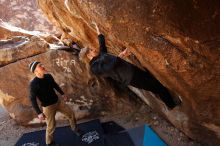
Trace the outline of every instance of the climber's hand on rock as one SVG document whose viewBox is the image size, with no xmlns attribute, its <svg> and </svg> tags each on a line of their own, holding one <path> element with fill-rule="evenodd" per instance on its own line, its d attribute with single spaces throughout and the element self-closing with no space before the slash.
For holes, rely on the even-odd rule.
<svg viewBox="0 0 220 146">
<path fill-rule="evenodd" d="M 125 58 L 129 56 L 130 54 L 131 56 L 131 53 L 127 48 L 119 54 L 118 57 L 123 58 Z"/>
<path fill-rule="evenodd" d="M 94 25 L 99 36 L 100 33 L 101 34 L 97 24 L 94 22 L 93 23 Z"/>
<path fill-rule="evenodd" d="M 39 116 L 38 117 L 40 121 L 41 121 L 45 120 L 46 116 L 42 113 L 37 115 Z"/>
</svg>

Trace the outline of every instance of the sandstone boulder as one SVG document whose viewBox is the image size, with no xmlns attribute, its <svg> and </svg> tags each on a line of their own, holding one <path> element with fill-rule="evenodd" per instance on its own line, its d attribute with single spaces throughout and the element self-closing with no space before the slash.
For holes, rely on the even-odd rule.
<svg viewBox="0 0 220 146">
<path fill-rule="evenodd" d="M 9 24 L 2 21 L 0 21 L 0 33 L 1 31 L 0 36 L 1 41 L 3 38 L 3 40 L 6 39 L 10 38 L 14 36 L 28 36 L 28 34 L 25 34 L 21 32 L 17 31 L 16 32 L 11 30 L 7 29 L 7 26 L 5 25 Z"/>
<path fill-rule="evenodd" d="M 56 32 L 56 30 L 48 21 L 42 13 L 37 6 L 36 1 L 34 0 L 26 0 L 12 1 L 2 0 L 0 4 L 0 20 L 2 20 L 11 24 L 18 27 L 31 31 L 35 30 L 39 31 L 48 32 Z"/>
<path fill-rule="evenodd" d="M 28 37 L 23 37 L 17 36 L 19 37 L 14 37 L 11 39 L 5 40 L 1 40 L 0 43 L 0 66 L 3 66 L 16 61 L 32 56 L 45 52 L 48 50 L 48 46 L 47 42 L 42 39 L 38 37 L 34 36 L 29 39 Z"/>
<path fill-rule="evenodd" d="M 1 21 L 0 22 L 0 66 L 3 66 L 9 64 L 9 63 L 17 61 L 21 59 L 30 57 L 48 51 L 49 49 L 68 48 L 70 48 L 66 46 L 64 46 L 64 43 L 55 35 L 49 34 L 44 32 L 36 31 L 30 31 L 17 27 L 5 22 Z M 71 46 L 71 42 L 69 42 L 69 46 Z"/>
<path fill-rule="evenodd" d="M 220 16 L 219 12 L 220 6 L 220 2 L 204 0 L 199 1 L 195 0 L 175 1 L 149 0 L 145 1 L 137 0 L 121 0 L 113 1 L 107 0 L 103 1 L 97 0 L 90 0 L 86 1 L 78 0 L 66 0 L 65 2 L 61 0 L 38 0 L 39 7 L 42 9 L 52 23 L 63 30 L 66 36 L 70 36 L 84 44 L 90 47 L 97 48 L 97 36 L 92 22 L 96 22 L 106 37 L 109 51 L 116 55 L 125 47 L 129 48 L 135 57 L 129 59 L 134 63 L 147 69 L 153 73 L 156 78 L 181 99 L 182 104 L 171 111 L 167 111 L 161 102 L 153 98 L 149 98 L 145 97 L 145 93 L 138 90 L 135 92 L 143 97 L 148 104 L 155 109 L 160 112 L 177 127 L 183 131 L 189 136 L 210 145 L 216 145 L 220 144 L 220 102 L 219 98 L 220 92 L 220 58 L 219 60 L 220 52 L 220 28 Z"/>
</svg>

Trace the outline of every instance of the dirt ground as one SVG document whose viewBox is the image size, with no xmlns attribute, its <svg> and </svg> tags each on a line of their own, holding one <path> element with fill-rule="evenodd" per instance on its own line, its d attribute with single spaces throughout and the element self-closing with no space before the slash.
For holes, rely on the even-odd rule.
<svg viewBox="0 0 220 146">
<path fill-rule="evenodd" d="M 136 107 L 134 111 L 125 113 L 120 111 L 116 113 L 104 113 L 101 117 L 97 117 L 95 118 L 99 118 L 103 121 L 108 121 L 112 120 L 125 127 L 126 128 L 130 128 L 138 126 L 145 124 L 151 125 L 152 127 L 161 137 L 169 146 L 200 146 L 202 145 L 192 140 L 185 135 L 156 113 L 151 110 L 146 104 L 142 103 L 137 103 L 139 104 L 133 105 Z M 25 133 L 39 130 L 47 128 L 45 126 L 41 127 L 26 127 L 20 126 L 3 111 L 1 109 L 0 122 L 0 146 L 13 146 L 20 137 Z M 68 124 L 67 121 L 58 121 L 57 123 L 57 127 L 63 126 Z M 85 121 L 83 120 L 79 121 L 77 122 L 79 123 Z"/>
</svg>

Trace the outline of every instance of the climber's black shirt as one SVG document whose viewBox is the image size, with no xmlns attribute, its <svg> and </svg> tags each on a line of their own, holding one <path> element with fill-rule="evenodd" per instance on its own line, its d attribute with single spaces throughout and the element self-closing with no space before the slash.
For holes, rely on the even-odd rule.
<svg viewBox="0 0 220 146">
<path fill-rule="evenodd" d="M 46 74 L 45 73 L 44 78 L 40 78 L 36 77 L 31 81 L 29 86 L 30 92 L 30 96 L 29 96 L 31 100 L 32 105 L 37 113 L 39 114 L 42 113 L 37 103 L 36 97 L 37 98 L 40 100 L 42 106 L 45 107 L 54 104 L 58 101 L 58 97 L 56 94 L 54 89 L 56 89 L 59 93 L 63 95 L 64 93 L 57 83 L 55 81 L 51 74 Z"/>
<path fill-rule="evenodd" d="M 104 35 L 100 34 L 98 37 L 100 48 L 100 52 L 98 56 L 93 58 L 90 62 L 90 68 L 92 73 L 96 75 L 98 75 L 112 79 L 118 83 L 120 83 L 119 87 L 125 87 L 128 85 L 130 85 L 137 88 L 147 90 L 159 95 L 161 99 L 168 107 L 172 109 L 176 106 L 176 104 L 168 90 L 168 89 L 161 84 L 147 69 L 144 71 L 140 69 L 134 65 L 120 58 L 107 53 L 107 48 L 105 44 L 105 40 Z"/>
<path fill-rule="evenodd" d="M 105 40 L 104 35 L 100 34 L 98 37 L 99 42 L 100 52 L 98 56 L 93 58 L 90 62 L 90 69 L 93 74 L 111 78 L 116 81 L 126 86 L 129 84 L 132 78 L 134 71 L 133 65 L 127 62 L 120 58 L 115 56 L 108 53 L 107 52 L 107 48 L 105 44 Z"/>
</svg>

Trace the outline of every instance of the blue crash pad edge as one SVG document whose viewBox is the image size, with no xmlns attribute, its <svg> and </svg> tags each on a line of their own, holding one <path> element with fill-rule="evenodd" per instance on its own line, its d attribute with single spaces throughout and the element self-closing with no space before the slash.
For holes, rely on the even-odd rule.
<svg viewBox="0 0 220 146">
<path fill-rule="evenodd" d="M 159 135 L 155 133 L 153 129 L 147 125 L 144 125 L 144 131 L 145 129 L 144 134 L 144 138 L 143 145 L 141 146 L 168 146 L 159 136 Z"/>
</svg>

